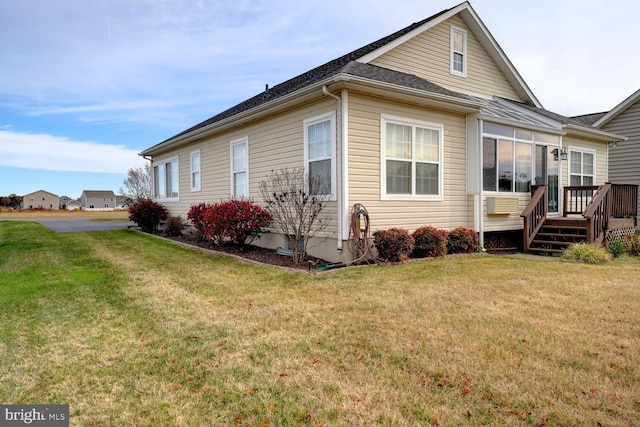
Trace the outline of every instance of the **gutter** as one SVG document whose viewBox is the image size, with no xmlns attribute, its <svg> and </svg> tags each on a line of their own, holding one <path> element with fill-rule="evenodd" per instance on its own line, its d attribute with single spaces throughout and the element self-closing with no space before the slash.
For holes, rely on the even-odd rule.
<svg viewBox="0 0 640 427">
<path fill-rule="evenodd" d="M 573 134 L 599 139 L 603 141 L 610 142 L 626 141 L 628 138 L 624 136 L 619 135 L 603 131 L 598 129 L 592 128 L 585 128 L 585 127 L 572 124 L 567 124 L 563 127 L 568 131 L 569 131 Z"/>
</svg>

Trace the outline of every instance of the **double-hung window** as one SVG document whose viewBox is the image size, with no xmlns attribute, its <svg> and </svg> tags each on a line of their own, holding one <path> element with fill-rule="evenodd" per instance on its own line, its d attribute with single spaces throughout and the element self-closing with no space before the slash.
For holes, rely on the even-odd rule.
<svg viewBox="0 0 640 427">
<path fill-rule="evenodd" d="M 162 200 L 177 200 L 179 195 L 179 182 L 178 159 L 176 158 L 155 163 L 153 167 L 154 198 Z"/>
<path fill-rule="evenodd" d="M 570 152 L 570 169 L 569 174 L 571 186 L 593 186 L 595 181 L 595 165 L 594 167 L 595 152 L 588 150 L 579 150 L 571 147 Z"/>
<path fill-rule="evenodd" d="M 304 127 L 305 167 L 308 179 L 309 187 L 309 192 L 314 195 L 323 196 L 333 200 L 336 194 L 335 157 L 336 134 L 335 117 L 335 113 L 331 113 L 305 120 Z"/>
<path fill-rule="evenodd" d="M 381 130 L 382 174 L 381 178 L 383 199 L 398 199 L 408 198 L 442 200 L 443 176 L 443 142 L 443 125 L 408 120 L 383 116 Z"/>
<path fill-rule="evenodd" d="M 450 74 L 466 77 L 467 67 L 467 32 L 463 29 L 451 26 L 450 35 Z"/>
<path fill-rule="evenodd" d="M 200 151 L 196 151 L 191 153 L 191 191 L 201 191 L 201 184 L 200 161 Z"/>
<path fill-rule="evenodd" d="M 238 198 L 249 197 L 248 166 L 248 140 L 247 138 L 231 141 L 231 193 L 233 197 Z"/>
</svg>

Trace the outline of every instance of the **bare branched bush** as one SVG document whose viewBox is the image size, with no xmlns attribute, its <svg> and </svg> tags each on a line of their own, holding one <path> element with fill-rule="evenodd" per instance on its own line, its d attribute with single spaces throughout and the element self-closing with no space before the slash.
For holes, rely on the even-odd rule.
<svg viewBox="0 0 640 427">
<path fill-rule="evenodd" d="M 317 180 L 308 180 L 303 169 L 292 169 L 284 168 L 270 173 L 260 184 L 260 196 L 263 204 L 272 216 L 272 226 L 282 233 L 291 248 L 294 262 L 299 263 L 304 261 L 309 241 L 316 236 L 328 226 L 330 218 L 325 211 L 326 202 L 322 196 L 318 196 L 323 184 Z"/>
</svg>

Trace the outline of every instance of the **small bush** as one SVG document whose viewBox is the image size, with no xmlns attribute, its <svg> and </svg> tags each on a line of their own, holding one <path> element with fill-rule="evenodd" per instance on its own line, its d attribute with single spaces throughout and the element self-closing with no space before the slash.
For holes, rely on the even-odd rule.
<svg viewBox="0 0 640 427">
<path fill-rule="evenodd" d="M 565 259 L 590 264 L 599 264 L 611 261 L 611 254 L 603 247 L 597 244 L 577 243 L 568 247 L 563 254 L 561 258 Z"/>
<path fill-rule="evenodd" d="M 438 229 L 432 226 L 423 226 L 414 231 L 413 236 L 415 243 L 412 255 L 414 258 L 433 257 L 440 257 L 447 254 L 447 244 L 448 232 L 445 230 Z"/>
<path fill-rule="evenodd" d="M 164 235 L 171 237 L 176 237 L 181 236 L 183 231 L 185 227 L 185 224 L 181 216 L 174 216 L 168 218 L 164 225 Z"/>
<path fill-rule="evenodd" d="M 640 236 L 637 232 L 633 235 L 625 237 L 626 243 L 626 245 L 630 254 L 631 255 L 636 256 L 640 255 Z"/>
<path fill-rule="evenodd" d="M 619 237 L 614 235 L 609 241 L 608 245 L 608 249 L 611 254 L 615 259 L 627 252 L 627 246 L 624 240 Z"/>
<path fill-rule="evenodd" d="M 407 230 L 399 228 L 392 228 L 390 229 L 377 231 L 373 234 L 374 240 L 374 244 L 378 252 L 379 258 L 391 262 L 398 262 L 407 260 L 412 252 L 414 245 L 414 239 Z"/>
<path fill-rule="evenodd" d="M 449 231 L 447 241 L 447 253 L 453 254 L 464 253 L 469 253 L 476 252 L 479 244 L 479 237 L 477 232 L 471 229 L 464 227 L 458 227 L 453 230 Z"/>
<path fill-rule="evenodd" d="M 232 199 L 227 201 L 215 204 L 205 211 L 203 221 L 205 234 L 217 244 L 227 241 L 240 245 L 249 244 L 255 239 L 260 237 L 260 233 L 264 232 L 264 228 L 270 224 L 271 220 L 271 215 L 264 209 L 250 200 L 246 199 Z"/>
<path fill-rule="evenodd" d="M 129 207 L 129 219 L 137 224 L 144 232 L 155 232 L 163 221 L 167 219 L 168 213 L 167 209 L 162 205 L 154 201 L 147 199 L 141 199 L 136 203 Z"/>
<path fill-rule="evenodd" d="M 205 213 L 214 205 L 205 203 L 199 203 L 191 206 L 187 214 L 187 218 L 191 223 L 195 229 L 197 238 L 202 240 L 206 239 L 205 222 Z"/>
</svg>

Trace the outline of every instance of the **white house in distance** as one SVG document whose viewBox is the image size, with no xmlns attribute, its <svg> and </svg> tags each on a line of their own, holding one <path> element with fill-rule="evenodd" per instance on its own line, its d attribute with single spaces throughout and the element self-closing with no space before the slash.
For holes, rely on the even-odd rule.
<svg viewBox="0 0 640 427">
<path fill-rule="evenodd" d="M 81 196 L 80 204 L 82 210 L 99 211 L 112 211 L 117 209 L 117 198 L 113 191 L 109 190 L 96 191 L 94 190 L 84 190 Z"/>
<path fill-rule="evenodd" d="M 331 261 L 351 261 L 355 255 L 348 253 L 352 205 L 361 204 L 367 208 L 373 231 L 397 226 L 412 231 L 425 224 L 448 230 L 461 226 L 477 230 L 485 248 L 505 238 L 518 239 L 523 250 L 559 252 L 573 237 L 601 242 L 608 220 L 602 207 L 611 192 L 619 191 L 608 183 L 608 144 L 626 139 L 622 136 L 546 110 L 523 79 L 468 1 L 463 2 L 270 88 L 139 153 L 152 162 L 154 199 L 166 206 L 171 215 L 185 215 L 193 204 L 237 197 L 258 198 L 260 184 L 274 169 L 301 168 L 313 179 L 322 183 L 318 192 L 333 219 L 319 240 L 309 243 L 309 254 Z M 269 232 L 257 243 L 274 248 L 284 245 L 283 236 Z M 567 213 L 586 216 L 561 225 Z M 565 236 L 564 232 L 579 229 L 581 235 Z M 540 235 L 550 236 L 554 240 L 538 243 Z M 637 187 L 627 188 L 636 196 Z M 617 212 L 624 217 L 634 212 Z"/>
</svg>

